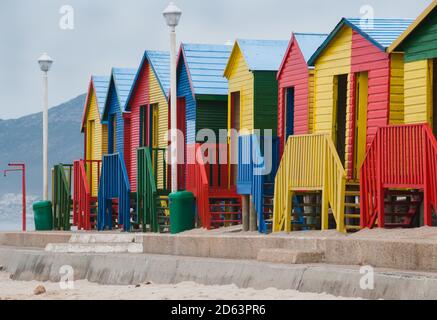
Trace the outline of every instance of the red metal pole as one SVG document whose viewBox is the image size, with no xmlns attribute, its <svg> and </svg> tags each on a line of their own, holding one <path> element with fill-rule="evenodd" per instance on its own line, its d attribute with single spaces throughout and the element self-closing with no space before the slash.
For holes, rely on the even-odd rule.
<svg viewBox="0 0 437 320">
<path fill-rule="evenodd" d="M 22 231 L 25 232 L 27 228 L 26 217 L 26 168 L 25 164 L 21 163 L 11 163 L 7 165 L 10 167 L 17 167 L 21 168 L 19 169 L 8 170 L 11 171 L 21 171 L 22 175 Z"/>
<path fill-rule="evenodd" d="M 22 220 L 23 218 L 22 224 L 23 232 L 26 232 L 27 228 L 26 213 L 26 168 L 24 163 L 22 167 L 23 168 L 22 175 L 22 193 L 23 201 L 23 215 Z"/>
</svg>

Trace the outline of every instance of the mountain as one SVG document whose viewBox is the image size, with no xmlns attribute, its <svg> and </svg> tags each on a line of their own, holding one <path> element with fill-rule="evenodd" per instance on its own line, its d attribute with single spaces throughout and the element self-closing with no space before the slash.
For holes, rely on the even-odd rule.
<svg viewBox="0 0 437 320">
<path fill-rule="evenodd" d="M 42 193 L 42 112 L 30 115 L 17 119 L 7 120 L 0 120 L 0 170 L 7 168 L 8 162 L 22 162 L 26 163 L 27 169 L 27 193 L 40 196 Z M 80 130 L 82 116 L 86 95 L 81 95 L 73 99 L 49 110 L 49 168 L 52 168 L 54 164 L 61 163 L 71 164 L 73 160 L 83 157 L 83 137 Z M 10 193 L 21 193 L 21 176 L 18 174 L 10 173 L 7 178 L 0 176 L 0 196 Z"/>
</svg>

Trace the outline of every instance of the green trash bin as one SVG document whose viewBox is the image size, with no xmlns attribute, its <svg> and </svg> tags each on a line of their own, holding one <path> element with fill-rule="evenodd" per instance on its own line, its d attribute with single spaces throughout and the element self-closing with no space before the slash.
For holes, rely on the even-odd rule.
<svg viewBox="0 0 437 320">
<path fill-rule="evenodd" d="M 193 193 L 184 191 L 169 194 L 170 210 L 170 228 L 171 234 L 177 234 L 186 231 L 194 229 L 195 225 L 195 205 L 194 200 L 195 198 Z"/>
<path fill-rule="evenodd" d="M 53 224 L 52 203 L 49 201 L 41 201 L 33 204 L 34 217 L 35 227 L 36 231 L 49 231 L 53 230 Z"/>
</svg>

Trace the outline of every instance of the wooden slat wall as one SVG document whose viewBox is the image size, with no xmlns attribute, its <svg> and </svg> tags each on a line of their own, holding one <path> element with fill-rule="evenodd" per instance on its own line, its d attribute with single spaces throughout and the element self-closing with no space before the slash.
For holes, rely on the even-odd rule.
<svg viewBox="0 0 437 320">
<path fill-rule="evenodd" d="M 158 105 L 158 134 L 159 132 L 158 147 L 161 148 L 167 148 L 168 115 L 169 105 L 165 95 L 161 88 L 156 76 L 151 66 L 149 66 L 149 105 Z M 162 161 L 158 161 L 159 165 L 158 164 L 157 172 L 158 188 L 161 189 L 165 187 L 163 184 L 163 178 L 164 170 Z"/>
<path fill-rule="evenodd" d="M 130 150 L 130 154 L 132 158 L 130 162 L 130 167 L 128 168 L 132 192 L 136 192 L 137 186 L 136 175 L 137 177 L 137 163 L 136 158 L 137 150 L 140 146 L 141 114 L 141 108 L 146 108 L 149 102 L 148 100 L 149 92 L 149 81 L 148 77 L 149 71 L 149 64 L 145 63 L 138 79 L 135 85 L 134 94 L 132 98 L 130 107 L 131 113 L 131 133 Z"/>
<path fill-rule="evenodd" d="M 278 94 L 278 136 L 280 143 L 280 149 L 281 155 L 284 148 L 284 142 L 285 130 L 284 126 L 285 108 L 285 92 L 287 88 L 294 87 L 295 92 L 294 125 L 294 134 L 306 134 L 310 133 L 310 112 L 312 112 L 312 107 L 310 111 L 310 93 L 311 87 L 308 66 L 296 40 L 294 41 L 290 49 L 282 70 L 278 78 L 279 93 Z M 312 78 L 312 84 L 314 83 Z"/>
<path fill-rule="evenodd" d="M 428 110 L 427 105 L 431 106 L 432 96 L 430 81 L 430 68 L 428 60 L 420 60 L 422 61 L 410 62 L 405 63 L 405 106 L 404 115 L 406 124 L 410 124 L 428 122 L 430 121 L 431 112 Z"/>
<path fill-rule="evenodd" d="M 240 111 L 240 122 L 241 128 L 251 132 L 254 128 L 254 75 L 250 72 L 247 64 L 245 61 L 240 49 L 237 47 L 231 58 L 231 69 L 228 80 L 229 80 L 229 95 L 228 99 L 229 108 L 228 117 L 230 117 L 231 95 L 232 92 L 240 91 L 241 95 Z M 230 121 L 228 121 L 228 125 L 230 125 Z"/>
<path fill-rule="evenodd" d="M 321 56 L 317 60 L 315 66 L 315 96 L 314 119 L 314 133 L 325 133 L 331 135 L 333 134 L 334 104 L 334 76 L 342 74 L 350 74 L 351 66 L 352 31 L 350 28 L 344 28 L 337 36 Z"/>
<path fill-rule="evenodd" d="M 391 56 L 391 62 L 390 73 L 391 77 L 390 82 L 390 124 L 404 124 L 404 58 L 403 54 L 399 53 L 392 53 Z"/>
</svg>

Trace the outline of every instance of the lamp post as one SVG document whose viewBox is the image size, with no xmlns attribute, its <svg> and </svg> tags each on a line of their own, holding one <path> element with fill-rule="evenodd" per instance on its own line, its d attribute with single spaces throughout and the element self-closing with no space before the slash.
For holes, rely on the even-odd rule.
<svg viewBox="0 0 437 320">
<path fill-rule="evenodd" d="M 44 92 L 43 97 L 43 156 L 43 200 L 46 201 L 48 200 L 48 73 L 54 61 L 45 53 L 39 58 L 38 62 L 43 73 L 43 88 Z"/>
<path fill-rule="evenodd" d="M 178 192 L 178 177 L 177 173 L 178 147 L 177 122 L 177 96 L 176 55 L 176 28 L 180 20 L 182 12 L 172 1 L 164 11 L 163 14 L 167 24 L 170 28 L 170 41 L 171 73 L 171 102 L 170 100 L 171 108 L 171 146 L 172 144 L 171 153 L 171 188 L 172 192 Z"/>
</svg>

